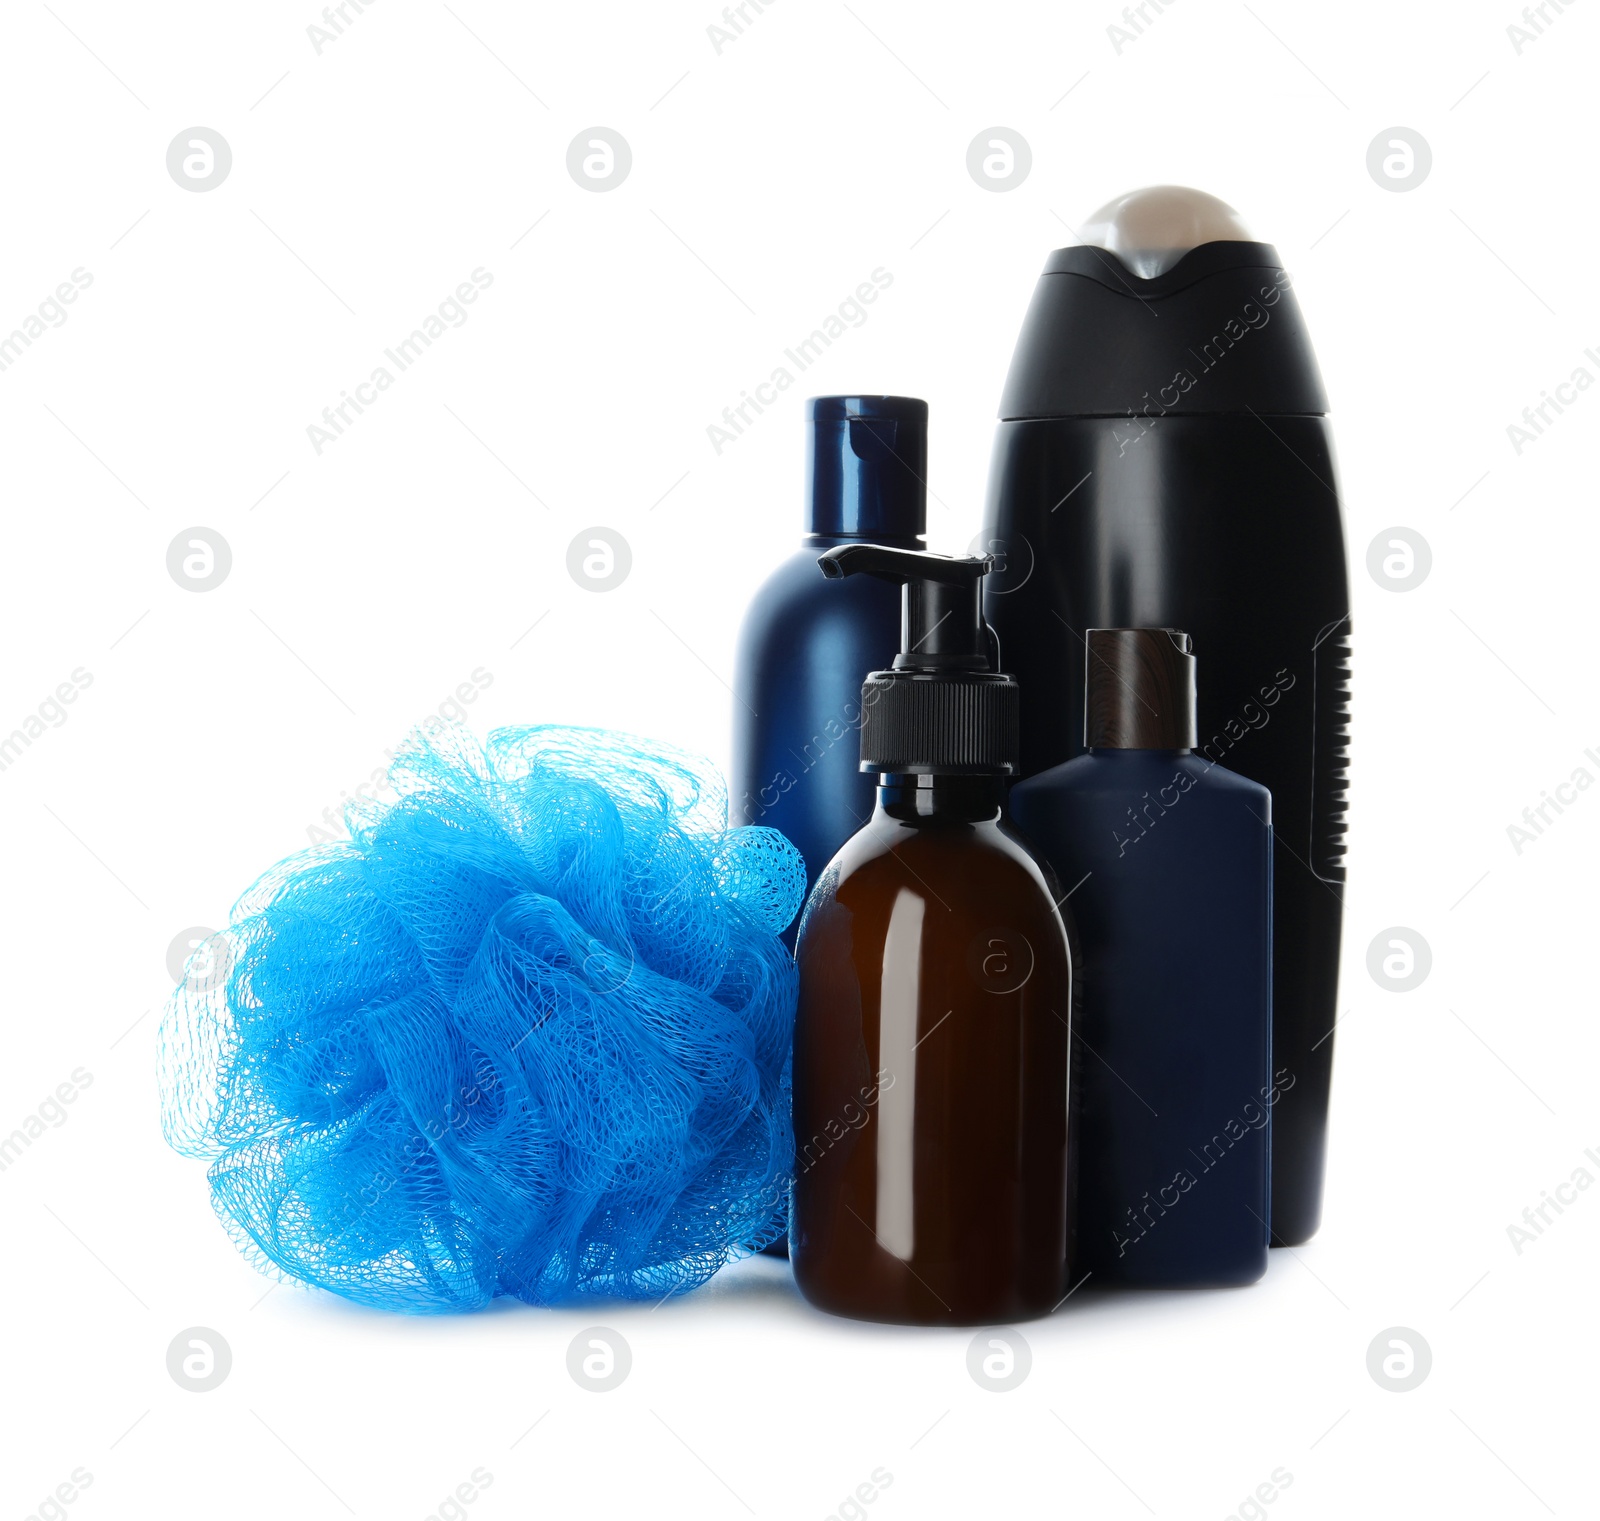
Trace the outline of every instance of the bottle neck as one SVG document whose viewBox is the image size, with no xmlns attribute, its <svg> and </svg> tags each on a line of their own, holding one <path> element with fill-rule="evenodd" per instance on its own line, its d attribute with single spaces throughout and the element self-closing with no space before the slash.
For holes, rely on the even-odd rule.
<svg viewBox="0 0 1600 1521">
<path fill-rule="evenodd" d="M 1189 747 L 1145 747 L 1105 746 L 1089 746 L 1085 752 L 1099 758 L 1144 757 L 1151 756 L 1169 758 L 1181 757 L 1191 755 L 1194 751 Z"/>
<path fill-rule="evenodd" d="M 879 810 L 890 817 L 905 822 L 998 822 L 1003 809 L 1005 781 L 1003 777 L 990 775 L 940 775 L 881 773 L 877 790 L 877 805 Z"/>
</svg>

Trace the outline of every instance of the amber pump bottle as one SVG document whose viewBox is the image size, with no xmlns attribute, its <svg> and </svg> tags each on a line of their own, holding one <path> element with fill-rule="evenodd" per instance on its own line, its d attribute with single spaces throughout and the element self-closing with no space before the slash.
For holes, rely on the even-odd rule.
<svg viewBox="0 0 1600 1521">
<path fill-rule="evenodd" d="M 797 1284 L 809 1302 L 833 1313 L 884 1322 L 957 1325 L 1017 1320 L 1049 1313 L 1067 1292 L 1070 1164 L 1068 1110 L 1072 976 L 1068 934 L 1045 872 L 1003 819 L 1003 788 L 1017 765 L 1018 685 L 993 667 L 994 638 L 981 616 L 981 581 L 991 562 L 851 544 L 830 550 L 818 562 L 830 578 L 865 573 L 904 584 L 902 648 L 891 669 L 871 674 L 862 689 L 861 769 L 879 774 L 876 810 L 825 868 L 806 905 L 797 947 L 800 987 L 793 1074 L 797 1159 L 789 1246 Z"/>
</svg>

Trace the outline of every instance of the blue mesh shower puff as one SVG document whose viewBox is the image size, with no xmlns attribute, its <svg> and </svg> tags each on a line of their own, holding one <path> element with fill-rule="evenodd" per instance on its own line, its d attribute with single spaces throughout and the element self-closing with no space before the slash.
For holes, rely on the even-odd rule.
<svg viewBox="0 0 1600 1521">
<path fill-rule="evenodd" d="M 727 829 L 725 788 L 709 762 L 607 731 L 546 726 L 495 730 L 486 741 L 413 739 L 390 772 L 398 802 L 353 804 L 345 818 L 352 840 L 305 850 L 269 871 L 236 904 L 229 926 L 195 956 L 162 1021 L 161 1058 L 165 1134 L 178 1151 L 207 1157 L 214 1208 L 254 1264 L 370 1305 L 414 1313 L 474 1309 L 504 1294 L 542 1305 L 589 1295 L 653 1299 L 701 1284 L 725 1262 L 781 1234 L 792 1160 L 788 1059 L 796 995 L 795 967 L 777 937 L 799 908 L 805 869 L 796 849 L 770 828 Z"/>
</svg>

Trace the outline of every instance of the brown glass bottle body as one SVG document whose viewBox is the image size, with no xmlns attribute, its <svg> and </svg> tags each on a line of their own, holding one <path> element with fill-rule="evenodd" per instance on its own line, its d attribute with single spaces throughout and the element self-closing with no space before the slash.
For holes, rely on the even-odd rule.
<svg viewBox="0 0 1600 1521">
<path fill-rule="evenodd" d="M 884 777 L 873 818 L 829 864 L 808 902 L 797 947 L 800 984 L 793 1076 L 796 1165 L 790 1247 L 797 1283 L 808 1300 L 831 1312 L 863 1319 L 916 1324 L 992 1324 L 1047 1314 L 1067 1292 L 1070 1176 L 1069 1119 L 1071 964 L 1068 935 L 1044 871 L 1003 821 L 998 778 Z"/>
</svg>

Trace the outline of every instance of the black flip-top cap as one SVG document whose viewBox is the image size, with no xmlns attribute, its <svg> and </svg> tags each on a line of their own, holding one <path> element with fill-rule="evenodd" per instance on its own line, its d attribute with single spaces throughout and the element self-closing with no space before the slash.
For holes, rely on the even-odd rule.
<svg viewBox="0 0 1600 1521">
<path fill-rule="evenodd" d="M 1160 274 L 1144 279 L 1108 249 L 1083 244 L 1051 253 L 1025 318 L 1001 401 L 1001 420 L 1132 414 L 1137 417 L 1253 411 L 1262 415 L 1324 415 L 1329 407 L 1306 326 L 1280 258 L 1272 244 L 1222 239 L 1193 248 Z"/>
<path fill-rule="evenodd" d="M 928 409 L 926 401 L 910 397 L 848 395 L 813 397 L 806 404 L 807 434 L 806 474 L 807 530 L 810 534 L 905 542 L 918 540 L 925 534 Z"/>
</svg>

